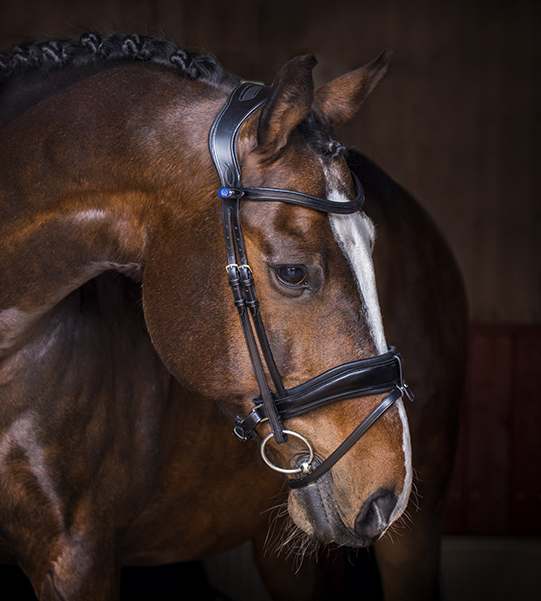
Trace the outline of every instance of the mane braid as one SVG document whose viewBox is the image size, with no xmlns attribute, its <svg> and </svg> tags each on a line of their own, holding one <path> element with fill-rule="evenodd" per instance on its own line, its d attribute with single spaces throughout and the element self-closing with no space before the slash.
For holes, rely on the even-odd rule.
<svg viewBox="0 0 541 601">
<path fill-rule="evenodd" d="M 174 43 L 166 40 L 134 34 L 122 34 L 116 33 L 103 37 L 96 33 L 88 32 L 81 35 L 80 40 L 53 40 L 17 45 L 7 52 L 0 54 L 0 87 L 20 75 L 35 72 L 47 72 L 70 66 L 74 67 L 99 66 L 103 64 L 141 61 L 175 69 L 185 76 L 194 80 L 198 79 L 217 84 L 230 77 L 213 56 L 178 48 Z"/>
</svg>

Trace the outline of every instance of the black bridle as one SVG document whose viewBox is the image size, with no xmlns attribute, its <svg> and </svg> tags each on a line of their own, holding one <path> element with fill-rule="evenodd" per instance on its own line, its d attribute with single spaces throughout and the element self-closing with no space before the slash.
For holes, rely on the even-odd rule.
<svg viewBox="0 0 541 601">
<path fill-rule="evenodd" d="M 272 88 L 246 81 L 233 91 L 212 125 L 209 136 L 209 148 L 222 185 L 217 192 L 222 204 L 225 246 L 227 255 L 226 272 L 240 319 L 250 358 L 259 389 L 259 396 L 254 399 L 254 409 L 245 417 L 237 416 L 234 432 L 242 440 L 254 438 L 257 426 L 267 419 L 272 430 L 261 443 L 261 455 L 269 466 L 283 473 L 304 475 L 288 481 L 291 488 L 299 488 L 314 482 L 332 467 L 394 403 L 404 395 L 413 400 L 412 395 L 404 381 L 400 356 L 392 347 L 386 353 L 367 359 L 356 360 L 333 368 L 297 386 L 286 389 L 275 361 L 262 318 L 254 284 L 253 274 L 249 264 L 240 219 L 240 201 L 247 199 L 253 201 L 277 201 L 301 206 L 326 213 L 349 214 L 360 210 L 364 202 L 364 191 L 356 176 L 352 173 L 356 188 L 355 200 L 339 203 L 295 191 L 274 188 L 242 187 L 241 172 L 236 153 L 236 141 L 240 127 L 249 116 L 266 102 L 272 92 Z M 334 452 L 322 461 L 315 460 L 312 448 L 308 440 L 296 432 L 283 428 L 284 421 L 337 401 L 378 394 L 389 393 L 383 400 L 351 433 Z M 288 469 L 276 466 L 268 458 L 265 451 L 267 442 L 273 437 L 280 444 L 286 441 L 288 433 L 304 442 L 308 450 L 308 457 L 304 457 L 299 467 Z M 274 390 L 269 385 L 267 372 L 270 376 Z"/>
</svg>

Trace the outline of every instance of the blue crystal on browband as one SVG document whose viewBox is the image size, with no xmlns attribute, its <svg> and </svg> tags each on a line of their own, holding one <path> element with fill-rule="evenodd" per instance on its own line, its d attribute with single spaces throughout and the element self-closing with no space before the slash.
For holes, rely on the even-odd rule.
<svg viewBox="0 0 541 601">
<path fill-rule="evenodd" d="M 233 189 L 224 186 L 218 189 L 218 196 L 223 199 L 227 199 L 232 197 L 235 193 Z"/>
</svg>

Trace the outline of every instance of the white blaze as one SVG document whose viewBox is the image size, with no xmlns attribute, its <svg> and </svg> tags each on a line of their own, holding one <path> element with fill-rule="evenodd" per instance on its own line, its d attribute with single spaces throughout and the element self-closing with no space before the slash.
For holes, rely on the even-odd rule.
<svg viewBox="0 0 541 601">
<path fill-rule="evenodd" d="M 388 350 L 383 327 L 383 323 L 378 299 L 372 255 L 372 250 L 375 234 L 375 228 L 368 216 L 360 212 L 347 215 L 329 215 L 330 225 L 337 243 L 345 256 L 354 274 L 357 287 L 363 302 L 364 316 L 377 351 L 380 355 Z M 412 480 L 411 447 L 408 422 L 403 402 L 400 398 L 396 404 L 402 425 L 402 447 L 404 459 L 405 475 L 403 486 L 398 499 L 397 504 L 391 515 L 390 524 L 399 517 L 406 507 L 411 488 Z M 348 202 L 349 200 L 338 188 L 338 177 L 331 170 L 324 166 L 327 185 L 327 196 L 329 200 L 337 202 Z"/>
<path fill-rule="evenodd" d="M 387 352 L 387 347 L 377 293 L 371 250 L 374 238 L 374 226 L 368 217 L 363 213 L 358 212 L 350 215 L 330 215 L 330 224 L 336 240 L 347 259 L 354 273 L 358 290 L 362 298 L 366 321 L 378 354 Z M 335 201 L 349 201 L 346 197 L 340 194 L 335 190 L 329 190 L 329 199 Z"/>
</svg>

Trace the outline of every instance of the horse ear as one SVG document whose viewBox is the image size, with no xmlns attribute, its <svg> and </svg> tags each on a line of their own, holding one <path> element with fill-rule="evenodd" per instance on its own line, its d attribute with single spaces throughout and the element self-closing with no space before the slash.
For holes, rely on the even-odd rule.
<svg viewBox="0 0 541 601">
<path fill-rule="evenodd" d="M 343 125 L 352 119 L 364 101 L 386 73 L 393 51 L 387 50 L 380 54 L 377 58 L 363 66 L 339 77 L 318 88 L 315 94 L 314 109 L 333 126 Z"/>
<path fill-rule="evenodd" d="M 280 151 L 287 143 L 291 133 L 309 114 L 313 101 L 313 87 L 312 70 L 317 62 L 313 55 L 302 55 L 293 58 L 283 65 L 273 83 L 274 92 L 266 104 L 259 120 L 258 135 L 259 150 L 264 154 L 273 155 Z"/>
</svg>

